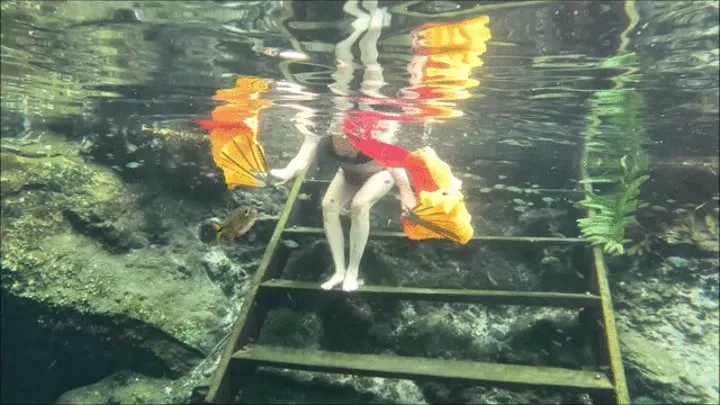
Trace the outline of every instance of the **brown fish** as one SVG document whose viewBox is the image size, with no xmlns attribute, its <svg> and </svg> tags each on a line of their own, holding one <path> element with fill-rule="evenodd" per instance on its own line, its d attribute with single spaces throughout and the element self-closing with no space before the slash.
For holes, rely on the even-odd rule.
<svg viewBox="0 0 720 405">
<path fill-rule="evenodd" d="M 223 225 L 212 224 L 216 231 L 216 239 L 218 243 L 222 234 L 231 239 L 241 236 L 248 232 L 257 220 L 258 212 L 256 208 L 248 206 L 241 206 L 231 212 Z"/>
</svg>

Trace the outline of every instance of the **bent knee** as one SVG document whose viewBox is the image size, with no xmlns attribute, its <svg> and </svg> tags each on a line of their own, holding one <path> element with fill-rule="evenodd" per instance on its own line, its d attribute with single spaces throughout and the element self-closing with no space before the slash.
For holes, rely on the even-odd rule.
<svg viewBox="0 0 720 405">
<path fill-rule="evenodd" d="M 351 206 L 351 215 L 355 217 L 365 215 L 369 215 L 371 205 L 369 202 L 362 199 L 353 199 Z"/>
<path fill-rule="evenodd" d="M 336 199 L 332 198 L 327 198 L 327 197 L 322 200 L 321 207 L 322 205 L 323 214 L 337 214 L 341 211 L 341 207 L 339 203 Z"/>
</svg>

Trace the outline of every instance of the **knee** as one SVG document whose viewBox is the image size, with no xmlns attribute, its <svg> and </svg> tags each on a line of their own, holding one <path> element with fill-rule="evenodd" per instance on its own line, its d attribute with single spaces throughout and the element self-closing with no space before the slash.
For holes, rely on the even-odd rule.
<svg viewBox="0 0 720 405">
<path fill-rule="evenodd" d="M 322 200 L 322 207 L 323 215 L 339 215 L 341 207 L 337 200 L 333 198 L 327 198 L 327 197 Z"/>
<path fill-rule="evenodd" d="M 365 216 L 369 216 L 371 206 L 368 202 L 361 199 L 353 199 L 351 206 L 351 215 L 355 218 Z"/>
</svg>

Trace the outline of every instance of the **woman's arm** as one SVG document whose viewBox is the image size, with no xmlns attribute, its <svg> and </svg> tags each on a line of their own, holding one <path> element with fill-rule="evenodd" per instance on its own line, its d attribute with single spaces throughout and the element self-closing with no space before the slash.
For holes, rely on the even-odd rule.
<svg viewBox="0 0 720 405">
<path fill-rule="evenodd" d="M 317 135 L 306 133 L 304 140 L 297 154 L 288 164 L 285 168 L 277 169 L 271 169 L 270 174 L 280 180 L 277 184 L 284 184 L 296 176 L 301 171 L 306 168 L 315 156 L 321 137 Z"/>
<path fill-rule="evenodd" d="M 410 210 L 417 205 L 416 197 L 411 187 L 409 178 L 404 168 L 390 168 L 389 170 L 399 190 L 401 205 L 402 203 L 403 210 Z"/>
</svg>

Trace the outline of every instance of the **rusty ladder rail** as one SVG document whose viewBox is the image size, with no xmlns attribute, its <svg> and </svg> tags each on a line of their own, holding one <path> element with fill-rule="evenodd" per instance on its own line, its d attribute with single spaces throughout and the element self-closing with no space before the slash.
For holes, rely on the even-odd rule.
<svg viewBox="0 0 720 405">
<path fill-rule="evenodd" d="M 552 387 L 569 391 L 588 392 L 601 403 L 630 403 L 628 395 L 615 327 L 611 300 L 602 250 L 598 247 L 592 250 L 594 264 L 589 291 L 583 294 L 548 292 L 529 292 L 452 289 L 410 288 L 386 286 L 362 286 L 350 295 L 368 297 L 379 296 L 402 300 L 413 300 L 494 305 L 546 306 L 572 308 L 583 308 L 590 311 L 602 329 L 601 348 L 610 372 L 598 370 L 592 371 L 454 360 L 445 360 L 416 357 L 367 355 L 285 348 L 255 344 L 268 311 L 270 299 L 280 294 L 327 294 L 340 296 L 349 294 L 340 290 L 324 291 L 315 283 L 284 280 L 279 277 L 289 257 L 289 250 L 280 243 L 284 235 L 324 236 L 323 230 L 319 228 L 288 226 L 297 212 L 296 203 L 303 185 L 318 181 L 305 179 L 309 169 L 305 169 L 294 181 L 288 198 L 234 325 L 205 399 L 209 403 L 232 403 L 243 379 L 258 366 L 264 366 L 393 378 L 424 379 L 479 383 L 491 386 L 514 388 Z M 477 236 L 470 243 L 483 242 L 564 244 L 588 244 L 581 238 Z M 395 239 L 405 237 L 401 232 L 373 232 L 370 237 Z"/>
</svg>

